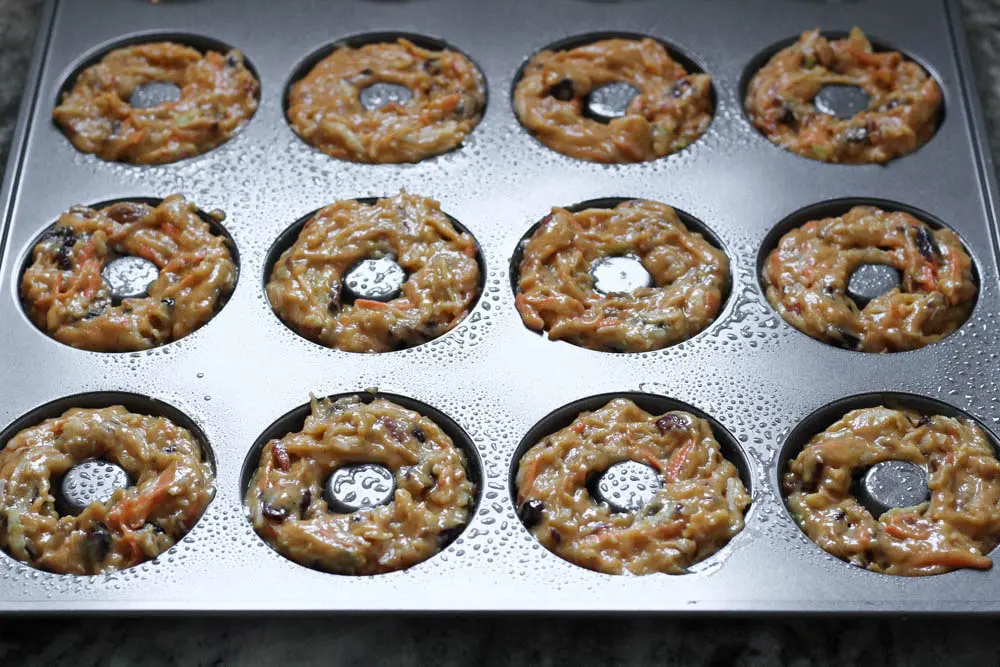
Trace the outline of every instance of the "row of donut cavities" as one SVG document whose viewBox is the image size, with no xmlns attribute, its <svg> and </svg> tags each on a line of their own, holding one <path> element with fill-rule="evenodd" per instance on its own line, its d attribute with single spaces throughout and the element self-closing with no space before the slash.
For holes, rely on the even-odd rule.
<svg viewBox="0 0 1000 667">
<path fill-rule="evenodd" d="M 664 396 L 629 392 L 593 396 L 565 404 L 527 430 L 510 461 L 509 493 L 525 533 L 559 558 L 591 571 L 620 575 L 695 573 L 741 533 L 758 483 L 737 440 L 713 417 L 692 406 Z M 279 554 L 303 566 L 341 575 L 376 575 L 414 567 L 456 542 L 478 510 L 485 475 L 474 443 L 450 416 L 414 398 L 368 390 L 311 400 L 278 418 L 260 434 L 244 461 L 240 487 L 245 515 L 260 538 Z M 784 442 L 773 477 L 791 521 L 820 548 L 852 566 L 887 575 L 918 576 L 992 568 L 990 553 L 1000 539 L 1000 466 L 996 437 L 966 413 L 938 400 L 910 394 L 876 393 L 853 396 L 826 405 L 801 420 Z M 35 568 L 59 574 L 91 575 L 129 568 L 156 558 L 186 537 L 215 497 L 215 461 L 204 434 L 185 413 L 157 399 L 121 392 L 97 392 L 58 399 L 22 416 L 0 433 L 0 546 L 8 555 Z"/>
<path fill-rule="evenodd" d="M 486 82 L 478 66 L 466 55 L 438 39 L 412 34 L 376 33 L 347 38 L 320 49 L 299 64 L 284 90 L 283 107 L 289 127 L 306 143 L 334 158 L 361 163 L 413 163 L 457 149 L 480 122 L 487 104 Z M 680 151 L 703 136 L 715 115 L 717 100 L 711 75 L 680 50 L 652 37 L 627 33 L 576 35 L 536 51 L 518 70 L 510 99 L 519 122 L 531 135 L 553 150 L 576 159 L 609 163 L 646 162 Z M 943 116 L 942 88 L 923 65 L 854 28 L 849 33 L 813 30 L 764 50 L 747 68 L 739 90 L 747 120 L 774 145 L 814 160 L 848 164 L 883 163 L 915 151 L 933 136 Z M 144 164 L 170 163 L 207 152 L 220 145 L 251 120 L 258 107 L 261 88 L 255 69 L 239 50 L 202 36 L 129 39 L 84 58 L 61 87 L 52 117 L 77 149 L 105 160 Z"/>
<path fill-rule="evenodd" d="M 698 335 L 718 319 L 733 291 L 730 261 L 721 240 L 700 220 L 666 204 L 645 199 L 605 198 L 554 209 L 526 231 L 510 257 L 510 273 L 516 308 L 526 328 L 556 340 L 603 352 L 638 353 L 665 348 Z M 273 311 L 288 328 L 323 347 L 351 352 L 388 352 L 420 345 L 450 333 L 476 306 L 485 285 L 486 265 L 474 236 L 432 199 L 404 192 L 389 197 L 340 200 L 302 217 L 277 237 L 265 259 L 264 288 Z M 178 340 L 206 324 L 225 305 L 239 278 L 239 251 L 222 225 L 223 211 L 204 212 L 178 194 L 162 200 L 135 198 L 71 208 L 32 242 L 21 263 L 19 293 L 27 317 L 49 337 L 74 348 L 105 352 L 128 352 L 153 348 Z M 960 328 L 972 312 L 979 292 L 978 270 L 958 234 L 926 212 L 884 200 L 840 199 L 805 207 L 785 218 L 765 238 L 758 256 L 759 286 L 773 308 L 795 329 L 832 346 L 870 353 L 909 351 L 938 341 Z"/>
</svg>

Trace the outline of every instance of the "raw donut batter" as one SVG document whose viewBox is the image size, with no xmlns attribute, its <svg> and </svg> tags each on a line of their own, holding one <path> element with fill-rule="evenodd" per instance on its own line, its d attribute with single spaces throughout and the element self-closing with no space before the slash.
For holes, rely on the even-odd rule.
<svg viewBox="0 0 1000 667">
<path fill-rule="evenodd" d="M 21 282 L 21 295 L 27 312 L 36 325 L 57 340 L 71 346 L 92 351 L 119 352 L 149 349 L 184 337 L 207 322 L 216 313 L 235 286 L 237 270 L 225 237 L 213 234 L 210 225 L 198 215 L 198 209 L 181 195 L 172 195 L 155 207 L 145 203 L 120 201 L 97 210 L 83 206 L 72 207 L 36 243 Z M 136 256 L 151 261 L 159 270 L 158 276 L 148 287 L 147 296 L 113 301 L 110 285 L 102 278 L 102 271 L 109 262 L 120 256 Z"/>
<path fill-rule="evenodd" d="M 876 52 L 862 31 L 855 27 L 845 39 L 829 40 L 817 30 L 804 32 L 798 42 L 780 51 L 754 75 L 749 84 L 745 105 L 752 122 L 769 140 L 785 149 L 816 160 L 841 163 L 883 163 L 914 151 L 929 140 L 936 130 L 941 111 L 942 93 L 936 81 L 918 64 L 893 51 Z M 866 92 L 870 101 L 867 109 L 846 120 L 818 111 L 813 100 L 825 85 L 855 85 Z"/>
<path fill-rule="evenodd" d="M 851 411 L 823 432 L 816 435 L 789 464 L 782 481 L 790 511 L 809 538 L 832 555 L 872 571 L 907 576 L 937 574 L 960 568 L 990 569 L 993 561 L 985 555 L 1000 541 L 1000 463 L 984 433 L 974 422 L 939 415 L 923 416 L 914 411 L 877 407 Z M 886 460 L 906 460 L 927 468 L 931 500 L 916 506 L 890 509 L 877 519 L 854 496 L 851 483 L 858 470 Z"/>
<path fill-rule="evenodd" d="M 214 495 L 214 473 L 196 438 L 187 430 L 165 418 L 132 413 L 120 405 L 101 409 L 70 409 L 62 415 L 21 431 L 0 449 L 0 544 L 10 555 L 35 567 L 57 573 L 85 575 L 124 569 L 158 556 L 179 541 L 197 522 Z M 120 465 L 133 481 L 132 487 L 117 491 L 106 503 L 92 503 L 77 516 L 58 514 L 53 488 L 58 478 L 76 464 L 93 459 L 103 459 Z"/>
<path fill-rule="evenodd" d="M 842 216 L 811 221 L 786 233 L 764 263 L 763 280 L 768 300 L 787 322 L 809 336 L 830 344 L 865 352 L 895 352 L 916 349 L 940 340 L 957 329 L 966 320 L 974 304 L 977 291 L 972 272 L 972 262 L 955 233 L 946 228 L 934 229 L 906 212 L 888 212 L 872 206 L 855 206 Z M 850 276 L 859 265 L 868 263 L 892 265 L 902 273 L 902 286 L 872 300 L 861 310 L 845 291 Z"/>
<path fill-rule="evenodd" d="M 552 149 L 575 158 L 600 162 L 621 163 L 649 161 L 678 151 L 695 141 L 706 131 L 712 119 L 711 78 L 705 73 L 689 73 L 669 55 L 662 43 L 652 39 L 619 39 L 600 40 L 571 49 L 538 52 L 526 65 L 514 91 L 514 106 L 520 122 L 535 136 Z M 587 97 L 594 90 L 611 83 L 627 83 L 640 91 L 629 103 L 625 116 L 605 122 L 585 116 L 584 109 Z"/>
<path fill-rule="evenodd" d="M 556 207 L 525 243 L 519 267 L 517 309 L 528 328 L 546 330 L 551 339 L 562 339 L 584 347 L 603 351 L 638 352 L 658 349 L 688 339 L 708 326 L 716 318 L 729 285 L 729 262 L 724 253 L 695 232 L 689 231 L 670 206 L 647 200 L 626 201 L 611 209 L 590 209 L 574 212 Z M 629 293 L 602 294 L 596 290 L 590 270 L 596 258 L 626 255 L 639 259 L 652 278 L 653 286 L 638 288 Z"/>
<path fill-rule="evenodd" d="M 203 54 L 191 47 L 169 42 L 158 42 L 125 47 L 111 51 L 96 64 L 83 70 L 52 115 L 79 151 L 96 154 L 104 160 L 148 164 L 168 163 L 201 154 L 225 142 L 254 115 L 258 103 L 259 83 L 245 65 L 241 52 L 234 50 L 225 55 L 212 51 Z M 175 84 L 180 90 L 180 98 L 145 108 L 134 107 L 128 102 L 135 89 L 154 82 Z"/>
<path fill-rule="evenodd" d="M 680 410 L 652 416 L 629 400 L 618 397 L 596 411 L 580 413 L 570 425 L 542 439 L 522 456 L 517 471 L 517 501 L 524 524 L 547 549 L 578 565 L 610 574 L 678 573 L 719 550 L 743 528 L 743 514 L 750 500 L 734 465 L 724 457 L 707 421 Z M 598 504 L 587 489 L 590 477 L 625 459 L 646 463 L 659 473 L 663 487 L 644 508 L 637 512 L 613 513 L 607 504 Z"/>
<path fill-rule="evenodd" d="M 421 48 L 404 38 L 392 43 L 373 43 L 356 48 L 341 46 L 314 66 L 306 76 L 291 86 L 288 98 L 288 119 L 295 132 L 311 145 L 336 158 L 358 162 L 383 163 L 416 162 L 458 147 L 478 123 L 485 107 L 485 91 L 482 76 L 472 61 L 462 54 L 451 50 L 434 51 Z M 360 99 L 361 91 L 378 82 L 403 85 L 413 97 L 405 103 L 391 102 L 373 110 L 364 108 Z"/>
<path fill-rule="evenodd" d="M 352 200 L 339 201 L 318 211 L 305 225 L 292 246 L 276 261 L 266 288 L 273 308 L 283 321 L 306 338 L 325 346 L 352 352 L 381 352 L 418 345 L 449 332 L 468 314 L 480 292 L 480 274 L 475 240 L 468 234 L 457 230 L 436 201 L 403 192 L 393 197 L 383 198 L 370 204 Z M 384 302 L 365 299 L 347 300 L 343 282 L 345 274 L 361 261 L 374 257 L 392 257 L 408 275 L 397 298 Z"/>
<path fill-rule="evenodd" d="M 404 569 L 428 559 L 446 545 L 468 521 L 474 502 L 474 486 L 467 476 L 465 455 L 439 426 L 428 418 L 380 397 L 367 403 L 356 397 L 333 401 L 311 399 L 311 414 L 300 431 L 266 443 L 245 497 L 255 530 L 281 554 L 305 566 L 341 574 L 368 575 Z M 343 465 L 361 462 L 381 464 L 390 470 L 395 480 L 395 493 L 388 504 L 347 513 L 335 513 L 325 501 L 322 490 L 327 478 Z"/>
</svg>

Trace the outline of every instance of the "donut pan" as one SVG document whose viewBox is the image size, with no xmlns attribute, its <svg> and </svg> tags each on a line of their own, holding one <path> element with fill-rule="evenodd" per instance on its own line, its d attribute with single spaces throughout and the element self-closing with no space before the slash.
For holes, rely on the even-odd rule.
<svg viewBox="0 0 1000 667">
<path fill-rule="evenodd" d="M 0 262 L 0 418 L 6 434 L 71 406 L 125 402 L 132 409 L 183 415 L 207 439 L 217 471 L 217 496 L 187 538 L 157 559 L 122 572 L 87 578 L 39 572 L 0 552 L 0 611 L 8 613 L 142 611 L 497 611 L 729 613 L 1000 613 L 1000 567 L 909 579 L 867 572 L 830 557 L 808 540 L 790 517 L 779 490 L 779 470 L 794 446 L 788 435 L 809 416 L 819 429 L 832 420 L 822 407 L 854 396 L 844 406 L 888 402 L 969 414 L 990 431 L 1000 422 L 996 186 L 957 1 L 911 0 L 903 16 L 895 0 L 865 0 L 841 4 L 788 0 L 634 1 L 522 0 L 471 4 L 460 0 L 363 1 L 165 0 L 53 0 L 47 6 L 0 198 L 3 223 Z M 477 509 L 465 531 L 440 554 L 408 570 L 366 578 L 333 575 L 299 566 L 271 549 L 253 532 L 243 504 L 244 467 L 262 437 L 291 427 L 310 398 L 373 389 L 426 404 L 446 415 L 467 435 L 480 482 Z M 524 436 L 548 415 L 554 427 L 569 420 L 559 407 L 596 396 L 637 392 L 666 398 L 640 399 L 655 407 L 685 405 L 714 418 L 753 493 L 745 529 L 718 553 L 681 575 L 613 576 L 595 573 L 562 560 L 539 545 L 516 515 L 510 478 Z M 434 198 L 479 241 L 485 269 L 482 297 L 460 326 L 435 341 L 404 351 L 367 355 L 328 350 L 291 332 L 273 315 L 263 288 L 270 250 L 283 231 L 303 216 L 337 199 L 390 195 L 402 189 Z M 222 209 L 240 257 L 239 280 L 231 299 L 211 322 L 180 341 L 144 353 L 104 354 L 75 350 L 46 337 L 26 317 L 18 296 L 18 277 L 33 240 L 68 207 L 131 197 L 162 197 L 180 191 L 205 210 Z M 605 354 L 550 340 L 525 328 L 514 307 L 510 268 L 519 240 L 553 206 L 624 196 L 669 202 L 708 229 L 731 258 L 733 287 L 717 321 L 690 341 L 648 354 Z M 798 210 L 837 199 L 878 200 L 924 212 L 959 232 L 976 264 L 981 289 L 974 312 L 959 331 L 924 350 L 869 356 L 824 345 L 792 329 L 768 305 L 757 278 L 762 246 Z M 471 56 L 486 77 L 489 101 L 482 121 L 459 150 L 413 165 L 361 165 L 333 159 L 301 142 L 285 121 L 282 104 L 288 83 L 319 49 L 358 35 L 399 32 L 437 38 Z M 534 51 L 569 37 L 593 34 L 644 34 L 657 38 L 713 76 L 717 112 L 705 136 L 678 154 L 644 164 L 603 166 L 558 155 L 528 135 L 515 119 L 510 95 L 518 70 Z M 741 86 L 765 52 L 815 26 L 837 34 L 858 25 L 878 44 L 901 50 L 924 65 L 944 88 L 945 112 L 936 136 L 918 151 L 884 166 L 840 166 L 811 161 L 777 148 L 754 130 L 741 108 Z M 260 108 L 231 141 L 199 157 L 154 167 L 108 163 L 78 152 L 49 118 L 60 91 L 77 70 L 111 47 L 165 36 L 191 44 L 241 47 L 261 82 Z"/>
</svg>

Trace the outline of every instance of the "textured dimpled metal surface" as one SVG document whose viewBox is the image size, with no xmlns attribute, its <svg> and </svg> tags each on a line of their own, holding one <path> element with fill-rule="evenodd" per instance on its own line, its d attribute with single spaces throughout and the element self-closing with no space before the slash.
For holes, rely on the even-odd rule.
<svg viewBox="0 0 1000 667">
<path fill-rule="evenodd" d="M 680 0 L 667 7 L 654 0 L 465 3 L 460 0 L 242 2 L 235 0 L 148 3 L 131 0 L 54 0 L 49 4 L 0 200 L 4 223 L 0 279 L 0 378 L 0 421 L 4 427 L 42 405 L 77 394 L 113 391 L 149 396 L 180 410 L 203 432 L 217 467 L 217 496 L 185 539 L 157 559 L 122 572 L 84 578 L 43 573 L 0 553 L 0 612 L 109 611 L 310 610 L 780 612 L 1000 612 L 1000 568 L 907 579 L 870 573 L 828 556 L 799 531 L 782 501 L 779 468 L 787 458 L 786 437 L 806 416 L 843 398 L 887 391 L 927 397 L 969 414 L 990 430 L 1000 421 L 997 380 L 1000 295 L 996 257 L 995 187 L 959 13 L 950 0 L 913 0 L 903 16 L 892 0 L 840 4 L 775 0 Z M 681 575 L 607 576 L 578 567 L 543 549 L 519 520 L 509 489 L 515 451 L 526 432 L 559 407 L 593 395 L 635 391 L 668 397 L 703 411 L 733 435 L 748 465 L 753 497 L 744 528 L 725 548 Z M 445 413 L 467 433 L 482 463 L 481 498 L 466 529 L 437 555 L 407 570 L 370 577 L 338 576 L 302 567 L 279 555 L 256 535 L 245 514 L 241 469 L 255 441 L 279 417 L 317 397 L 370 389 L 411 398 Z M 433 198 L 477 239 L 485 262 L 484 292 L 464 322 L 434 341 L 403 351 L 366 355 L 328 350 L 293 333 L 274 315 L 263 289 L 266 254 L 279 234 L 304 215 L 338 199 L 391 195 L 402 190 Z M 74 350 L 43 335 L 26 316 L 18 300 L 18 277 L 33 240 L 68 207 L 130 197 L 162 197 L 180 191 L 204 210 L 222 209 L 240 258 L 240 281 L 225 308 L 192 335 L 145 353 L 105 354 Z M 732 261 L 733 287 L 716 321 L 686 342 L 649 354 L 607 354 L 552 341 L 525 328 L 515 308 L 509 266 L 518 242 L 552 207 L 614 197 L 648 198 L 672 205 L 704 223 Z M 757 273 L 761 247 L 776 224 L 804 206 L 847 197 L 889 200 L 927 212 L 957 231 L 974 259 L 981 289 L 974 312 L 957 332 L 924 349 L 893 355 L 868 355 L 823 345 L 788 326 L 763 298 Z M 288 80 L 310 54 L 351 36 L 398 30 L 443 40 L 468 55 L 484 73 L 488 100 L 482 120 L 459 150 L 405 166 L 357 164 L 333 159 L 299 140 L 283 117 Z M 802 158 L 774 146 L 751 126 L 742 108 L 740 92 L 760 54 L 812 27 L 841 33 L 854 26 L 921 62 L 942 84 L 946 110 L 939 130 L 923 148 L 884 167 L 831 165 Z M 527 134 L 515 118 L 510 95 L 519 68 L 538 49 L 576 35 L 609 33 L 646 34 L 664 41 L 712 76 L 717 107 L 706 135 L 674 155 L 646 163 L 606 166 L 561 156 Z M 162 166 L 116 165 L 76 151 L 49 116 L 68 75 L 111 46 L 163 38 L 196 44 L 220 42 L 242 49 L 262 85 L 256 115 L 229 141 L 201 156 Z"/>
</svg>

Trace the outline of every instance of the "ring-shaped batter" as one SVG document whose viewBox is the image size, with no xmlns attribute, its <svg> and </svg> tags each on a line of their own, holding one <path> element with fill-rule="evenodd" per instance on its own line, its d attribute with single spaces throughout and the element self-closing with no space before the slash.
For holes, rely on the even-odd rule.
<svg viewBox="0 0 1000 667">
<path fill-rule="evenodd" d="M 393 163 L 416 162 L 451 150 L 459 146 L 480 121 L 485 105 L 485 89 L 482 76 L 475 64 L 463 54 L 452 50 L 428 50 L 402 38 L 394 42 L 372 43 L 356 48 L 341 46 L 316 64 L 305 76 L 289 88 L 287 113 L 292 129 L 309 144 L 338 159 L 369 163 Z M 362 106 L 360 96 L 362 89 L 379 82 L 405 86 L 413 96 L 405 103 L 391 102 L 371 111 Z"/>
<path fill-rule="evenodd" d="M 202 53 L 193 48 L 172 42 L 158 42 L 113 49 L 96 64 L 83 70 L 53 112 L 54 118 L 78 150 L 96 154 L 103 160 L 148 164 L 168 163 L 204 153 L 226 141 L 254 115 L 258 104 L 259 83 L 245 65 L 241 51 L 233 50 L 224 55 L 214 51 Z M 180 99 L 146 108 L 133 107 L 128 102 L 135 88 L 154 82 L 172 83 L 180 88 Z"/>
<path fill-rule="evenodd" d="M 563 339 L 580 346 L 603 351 L 636 352 L 654 350 L 683 341 L 700 332 L 716 318 L 729 285 L 730 271 L 727 256 L 698 233 L 688 230 L 671 206 L 647 200 L 633 200 L 620 203 L 612 209 L 594 208 L 574 212 L 555 207 L 524 245 L 518 275 L 517 309 L 527 327 L 547 331 L 550 339 Z M 593 262 L 601 257 L 631 255 L 639 259 L 652 278 L 654 286 L 639 288 L 629 293 L 602 294 L 596 291 L 590 269 Z"/>
<path fill-rule="evenodd" d="M 407 568 L 434 556 L 466 525 L 474 504 L 475 487 L 468 477 L 466 455 L 434 421 L 381 397 L 366 403 L 354 396 L 335 401 L 314 399 L 302 430 L 270 441 L 265 445 L 245 496 L 251 519 L 257 533 L 283 555 L 303 565 L 334 573 L 356 575 L 378 574 Z M 395 493 L 388 504 L 344 514 L 332 511 L 323 496 L 323 487 L 328 477 L 339 467 L 354 463 L 375 463 L 387 467 L 395 478 Z"/>
<path fill-rule="evenodd" d="M 580 413 L 570 425 L 542 439 L 521 457 L 516 475 L 517 499 L 522 519 L 541 544 L 559 556 L 582 567 L 610 574 L 678 573 L 719 550 L 744 527 L 743 513 L 751 501 L 734 465 L 725 458 L 708 422 L 681 410 L 653 416 L 625 398 L 614 399 L 596 411 Z M 591 476 L 600 474 L 613 464 L 629 459 L 650 465 L 661 477 L 662 487 L 645 507 L 637 512 L 613 513 L 608 505 L 595 502 L 587 489 Z"/>
<path fill-rule="evenodd" d="M 318 211 L 303 227 L 292 246 L 283 252 L 275 263 L 265 290 L 275 311 L 286 324 L 305 337 L 324 346 L 351 352 L 382 352 L 418 345 L 443 335 L 457 325 L 473 306 L 480 292 L 480 274 L 477 244 L 470 234 L 458 231 L 435 200 L 404 193 L 368 204 L 354 200 L 341 200 Z M 391 256 L 408 275 L 399 296 L 386 303 L 359 298 L 349 303 L 344 299 L 343 276 L 362 259 Z"/>
<path fill-rule="evenodd" d="M 914 410 L 901 410 L 879 407 L 853 410 L 811 440 L 789 463 L 783 479 L 786 501 L 797 523 L 812 541 L 835 557 L 872 571 L 905 576 L 937 574 L 960 568 L 989 569 L 993 564 L 985 555 L 1000 542 L 1000 463 L 983 431 L 973 421 L 938 415 L 924 417 Z M 888 459 L 908 461 L 927 468 L 931 500 L 914 507 L 890 509 L 877 519 L 856 499 L 851 486 L 858 471 Z"/>
<path fill-rule="evenodd" d="M 72 207 L 36 243 L 21 282 L 21 296 L 29 316 L 45 333 L 70 346 L 93 351 L 120 352 L 149 349 L 183 337 L 209 321 L 236 285 L 237 269 L 224 236 L 212 234 L 211 226 L 199 216 L 197 207 L 180 195 L 172 195 L 155 207 L 144 203 L 123 201 L 96 210 L 85 206 Z M 129 254 L 149 260 L 159 268 L 159 275 L 142 298 L 124 298 L 119 305 L 113 305 L 110 287 L 102 277 L 102 269 L 112 260 Z"/>
<path fill-rule="evenodd" d="M 842 216 L 813 220 L 785 234 L 766 258 L 762 277 L 768 300 L 789 324 L 819 341 L 862 352 L 896 352 L 917 349 L 941 339 L 960 328 L 973 308 L 977 291 L 972 272 L 972 261 L 957 235 L 948 228 L 934 229 L 907 212 L 883 210 L 873 206 L 855 206 Z M 845 291 L 852 272 L 862 264 L 887 264 L 902 272 L 902 286 L 872 300 L 861 310 Z"/>
<path fill-rule="evenodd" d="M 704 73 L 690 73 L 670 56 L 663 44 L 650 38 L 638 39 L 615 38 L 596 41 L 572 49 L 539 51 L 526 65 L 514 91 L 514 108 L 522 125 L 549 148 L 578 159 L 610 163 L 623 163 L 649 161 L 679 151 L 699 138 L 709 126 L 713 112 L 711 77 Z M 587 117 L 584 113 L 587 96 L 596 89 L 609 83 L 627 83 L 640 91 L 629 103 L 625 116 L 605 122 Z"/>
<path fill-rule="evenodd" d="M 41 569 L 57 573 L 87 575 L 127 568 L 158 556 L 179 541 L 192 528 L 214 496 L 214 473 L 193 433 L 165 418 L 133 413 L 118 405 L 100 409 L 71 409 L 59 416 L 18 432 L 0 451 L 0 546 L 17 559 Z M 134 483 L 130 488 L 116 491 L 106 503 L 92 503 L 77 516 L 60 516 L 56 508 L 55 491 L 59 478 L 75 465 L 93 459 L 105 459 L 122 467 Z"/>
<path fill-rule="evenodd" d="M 928 141 L 935 133 L 941 113 L 942 92 L 936 81 L 918 64 L 893 51 L 876 52 L 862 31 L 855 27 L 845 39 L 829 40 L 817 30 L 805 31 L 796 43 L 778 52 L 750 79 L 744 105 L 753 124 L 775 145 L 812 159 L 837 163 L 883 163 L 914 151 Z M 818 111 L 813 100 L 825 85 L 854 85 L 863 89 L 871 99 L 868 108 L 846 120 Z"/>
</svg>

